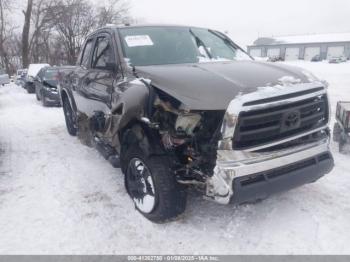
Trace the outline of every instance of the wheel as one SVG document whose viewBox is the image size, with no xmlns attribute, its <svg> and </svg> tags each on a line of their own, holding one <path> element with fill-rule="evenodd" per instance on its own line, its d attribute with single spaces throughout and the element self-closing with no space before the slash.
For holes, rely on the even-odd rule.
<svg viewBox="0 0 350 262">
<path fill-rule="evenodd" d="M 41 100 L 40 93 L 39 95 L 37 88 L 35 91 L 37 101 L 40 101 Z"/>
<path fill-rule="evenodd" d="M 341 134 L 342 131 L 340 125 L 337 123 L 335 123 L 333 129 L 333 141 L 335 142 L 339 142 L 339 141 Z"/>
<path fill-rule="evenodd" d="M 77 128 L 75 115 L 71 107 L 70 103 L 66 97 L 63 101 L 63 108 L 65 119 L 67 130 L 70 135 L 75 136 L 77 135 Z"/>
<path fill-rule="evenodd" d="M 339 152 L 343 154 L 349 154 L 350 152 L 350 143 L 346 137 L 340 136 L 339 141 Z"/>
<path fill-rule="evenodd" d="M 42 92 L 41 94 L 41 100 L 43 107 L 47 107 L 48 106 L 48 102 L 46 97 Z"/>
<path fill-rule="evenodd" d="M 128 193 L 132 200 L 134 201 L 135 207 L 141 214 L 154 223 L 162 223 L 169 222 L 176 219 L 185 211 L 187 195 L 186 187 L 176 182 L 174 175 L 169 168 L 169 160 L 164 156 L 146 156 L 143 152 L 137 145 L 133 145 L 130 149 L 126 150 L 125 160 L 127 165 L 125 176 L 125 185 Z"/>
<path fill-rule="evenodd" d="M 33 84 L 27 84 L 26 87 L 27 93 L 31 94 L 35 92 L 35 90 L 33 86 L 31 85 Z"/>
</svg>

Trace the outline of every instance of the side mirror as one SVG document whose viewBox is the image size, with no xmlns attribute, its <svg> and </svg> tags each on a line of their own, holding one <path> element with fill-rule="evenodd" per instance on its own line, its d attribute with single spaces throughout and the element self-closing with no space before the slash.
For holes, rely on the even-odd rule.
<svg viewBox="0 0 350 262">
<path fill-rule="evenodd" d="M 118 67 L 117 63 L 115 62 L 107 62 L 106 65 L 106 70 L 113 71 L 113 72 L 117 71 Z"/>
</svg>

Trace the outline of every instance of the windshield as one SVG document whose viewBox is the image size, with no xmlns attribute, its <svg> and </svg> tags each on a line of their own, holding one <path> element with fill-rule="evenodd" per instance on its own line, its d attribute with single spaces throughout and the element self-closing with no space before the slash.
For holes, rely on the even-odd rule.
<svg viewBox="0 0 350 262">
<path fill-rule="evenodd" d="M 46 71 L 44 76 L 44 80 L 50 80 L 48 81 L 53 80 L 53 81 L 57 80 L 57 78 L 58 70 L 50 70 L 50 69 Z"/>
<path fill-rule="evenodd" d="M 124 55 L 129 63 L 135 66 L 159 65 L 170 64 L 195 63 L 205 62 L 220 61 L 247 60 L 251 60 L 248 55 L 219 33 L 206 29 L 182 27 L 137 27 L 133 28 L 123 28 L 119 30 L 123 47 Z"/>
</svg>

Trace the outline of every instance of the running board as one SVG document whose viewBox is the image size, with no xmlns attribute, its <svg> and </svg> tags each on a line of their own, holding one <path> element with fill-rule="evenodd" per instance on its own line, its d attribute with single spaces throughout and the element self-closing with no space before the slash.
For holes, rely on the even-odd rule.
<svg viewBox="0 0 350 262">
<path fill-rule="evenodd" d="M 95 147 L 105 159 L 109 161 L 112 166 L 116 168 L 120 168 L 120 158 L 116 150 L 112 147 L 102 142 L 98 137 L 94 137 L 95 145 Z"/>
</svg>

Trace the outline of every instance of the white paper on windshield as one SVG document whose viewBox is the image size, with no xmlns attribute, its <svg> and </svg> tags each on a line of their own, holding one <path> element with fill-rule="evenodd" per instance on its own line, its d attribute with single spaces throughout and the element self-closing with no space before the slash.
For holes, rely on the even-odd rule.
<svg viewBox="0 0 350 262">
<path fill-rule="evenodd" d="M 153 42 L 149 35 L 134 35 L 132 36 L 126 36 L 125 39 L 126 42 L 129 47 L 146 46 L 153 46 Z"/>
</svg>

